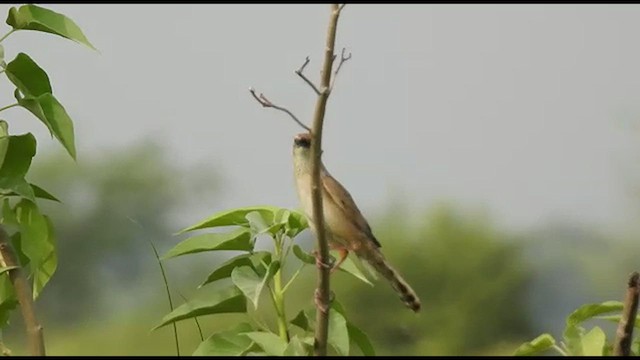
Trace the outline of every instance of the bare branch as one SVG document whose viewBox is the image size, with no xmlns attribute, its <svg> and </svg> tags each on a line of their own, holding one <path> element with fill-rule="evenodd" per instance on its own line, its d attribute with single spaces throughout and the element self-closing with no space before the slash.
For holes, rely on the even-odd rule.
<svg viewBox="0 0 640 360">
<path fill-rule="evenodd" d="M 629 278 L 627 292 L 624 303 L 622 315 L 616 333 L 616 337 L 614 345 L 614 356 L 629 356 L 631 348 L 633 331 L 637 312 L 640 292 L 640 274 L 637 272 L 633 272 Z"/>
<path fill-rule="evenodd" d="M 338 12 L 341 12 L 344 7 L 345 7 L 346 3 L 345 4 L 341 4 L 338 8 Z"/>
<path fill-rule="evenodd" d="M 251 95 L 255 98 L 258 103 L 267 108 L 271 108 L 282 111 L 286 113 L 299 125 L 309 132 L 311 132 L 311 129 L 302 123 L 292 112 L 285 108 L 274 104 L 263 95 L 262 93 L 258 96 L 253 88 L 249 88 Z"/>
<path fill-rule="evenodd" d="M 338 74 L 342 66 L 346 61 L 350 60 L 352 56 L 351 52 L 349 52 L 349 54 L 345 56 L 346 50 L 347 49 L 343 47 L 341 55 L 341 59 L 334 73 L 333 78 L 331 82 L 331 84 L 328 91 L 332 91 Z M 335 56 L 334 54 L 334 58 L 335 60 Z"/>
<path fill-rule="evenodd" d="M 303 72 L 305 68 L 309 63 L 311 59 L 307 56 L 304 63 L 303 64 L 299 69 L 294 72 L 305 81 L 314 91 L 317 95 L 320 95 L 320 91 L 318 89 L 313 83 L 313 82 L 306 77 Z"/>
</svg>

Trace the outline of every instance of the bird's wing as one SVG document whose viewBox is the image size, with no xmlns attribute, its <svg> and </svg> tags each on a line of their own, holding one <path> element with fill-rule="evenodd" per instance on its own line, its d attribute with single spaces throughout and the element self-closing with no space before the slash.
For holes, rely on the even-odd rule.
<svg viewBox="0 0 640 360">
<path fill-rule="evenodd" d="M 365 233 L 379 248 L 381 245 L 372 233 L 370 226 L 358 208 L 348 191 L 324 169 L 322 170 L 321 177 L 322 185 L 333 202 L 344 212 L 345 218 L 353 222 L 355 226 Z"/>
</svg>

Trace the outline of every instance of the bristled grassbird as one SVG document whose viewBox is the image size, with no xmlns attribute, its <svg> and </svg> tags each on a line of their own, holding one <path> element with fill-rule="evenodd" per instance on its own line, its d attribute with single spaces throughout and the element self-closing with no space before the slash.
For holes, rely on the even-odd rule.
<svg viewBox="0 0 640 360">
<path fill-rule="evenodd" d="M 421 305 L 420 300 L 414 291 L 395 269 L 387 262 L 380 249 L 381 245 L 374 235 L 368 223 L 361 213 L 348 191 L 334 178 L 330 174 L 321 161 L 320 176 L 325 232 L 330 249 L 339 251 L 340 259 L 333 265 L 332 272 L 340 266 L 351 252 L 367 262 L 383 277 L 388 280 L 406 306 L 416 312 L 420 311 Z M 316 235 L 313 212 L 311 185 L 312 171 L 311 145 L 313 137 L 310 133 L 301 133 L 294 138 L 293 152 L 295 180 L 299 200 L 312 232 Z"/>
</svg>

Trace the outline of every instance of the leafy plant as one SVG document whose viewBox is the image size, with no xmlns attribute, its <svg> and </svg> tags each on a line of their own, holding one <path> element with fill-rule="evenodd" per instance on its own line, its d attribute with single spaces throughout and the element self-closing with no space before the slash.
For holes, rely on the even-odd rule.
<svg viewBox="0 0 640 360">
<path fill-rule="evenodd" d="M 607 338 L 606 333 L 597 325 L 588 330 L 579 325 L 589 320 L 603 320 L 618 323 L 622 315 L 623 303 L 618 301 L 607 301 L 602 303 L 587 304 L 580 307 L 567 317 L 562 341 L 557 341 L 552 335 L 545 333 L 530 341 L 521 345 L 516 351 L 514 355 L 519 356 L 530 356 L 552 351 L 565 356 L 612 356 L 613 340 Z M 631 348 L 632 355 L 639 355 L 640 339 L 635 339 Z M 640 323 L 637 318 L 634 326 L 639 327 Z"/>
<path fill-rule="evenodd" d="M 155 329 L 180 321 L 206 315 L 237 313 L 246 314 L 246 320 L 227 330 L 209 335 L 198 347 L 193 354 L 210 356 L 235 355 L 312 355 L 314 320 L 312 310 L 301 309 L 291 318 L 286 308 L 286 295 L 292 284 L 306 267 L 315 263 L 315 257 L 302 249 L 295 241 L 297 236 L 308 227 L 305 217 L 296 211 L 270 206 L 254 206 L 220 212 L 194 225 L 181 230 L 179 234 L 209 228 L 233 227 L 232 231 L 204 233 L 187 238 L 176 245 L 163 256 L 162 260 L 203 252 L 220 251 L 235 251 L 241 253 L 221 264 L 210 272 L 199 287 L 225 281 L 227 285 L 218 287 L 213 296 L 197 297 L 172 310 Z M 351 341 L 355 344 L 364 355 L 375 355 L 374 349 L 365 333 L 347 320 L 343 307 L 334 299 L 329 321 L 330 330 L 328 342 L 339 356 L 352 354 Z M 271 329 L 258 318 L 257 312 L 264 296 L 269 298 L 277 319 L 276 329 Z M 340 269 L 364 281 L 368 281 L 364 273 L 350 260 Z M 256 246 L 262 238 L 272 239 L 273 251 L 264 250 L 256 251 Z M 285 275 L 285 266 L 294 264 L 296 269 L 288 279 Z"/>
<path fill-rule="evenodd" d="M 44 189 L 27 181 L 26 176 L 36 152 L 36 139 L 31 133 L 10 135 L 8 123 L 0 119 L 0 195 L 2 202 L 2 225 L 15 229 L 10 238 L 3 228 L 0 232 L 0 251 L 4 268 L 11 267 L 9 271 L 0 273 L 0 326 L 4 327 L 8 323 L 9 314 L 19 302 L 24 312 L 30 312 L 32 316 L 25 316 L 32 354 L 44 355 L 41 327 L 36 322 L 31 303 L 33 299 L 38 297 L 55 272 L 57 265 L 53 225 L 48 217 L 40 212 L 36 198 L 59 201 Z M 28 30 L 54 34 L 95 49 L 75 23 L 64 15 L 36 5 L 25 5 L 10 8 L 6 22 L 12 28 L 0 38 L 0 70 L 14 87 L 13 92 L 16 102 L 0 108 L 0 112 L 15 107 L 21 107 L 31 113 L 49 129 L 51 135 L 59 141 L 72 158 L 76 159 L 76 153 L 73 123 L 70 116 L 55 95 L 48 75 L 29 55 L 19 52 L 12 61 L 6 62 L 4 48 L 1 43 L 14 32 Z M 26 269 L 28 276 L 23 275 L 20 267 Z M 27 287 L 26 277 L 32 280 Z M 11 248 L 15 248 L 16 257 Z"/>
</svg>

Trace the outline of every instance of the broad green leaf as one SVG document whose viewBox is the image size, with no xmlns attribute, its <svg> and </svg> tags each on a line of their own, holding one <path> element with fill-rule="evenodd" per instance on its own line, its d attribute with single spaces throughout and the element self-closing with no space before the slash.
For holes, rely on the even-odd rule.
<svg viewBox="0 0 640 360">
<path fill-rule="evenodd" d="M 18 302 L 15 296 L 15 292 L 11 283 L 9 279 L 8 275 L 1 275 L 0 278 L 0 327 L 3 327 L 10 322 L 9 321 L 10 316 L 15 309 L 18 305 Z"/>
<path fill-rule="evenodd" d="M 233 329 L 217 333 L 202 341 L 193 354 L 193 356 L 243 356 L 252 346 L 252 340 L 247 337 L 243 333 L 249 332 L 253 330 L 251 326 L 247 323 L 242 323 Z"/>
<path fill-rule="evenodd" d="M 545 333 L 532 340 L 528 342 L 523 344 L 515 351 L 514 356 L 528 356 L 537 355 L 550 349 L 555 345 L 555 341 L 553 337 L 549 334 Z"/>
<path fill-rule="evenodd" d="M 293 320 L 290 321 L 290 323 L 297 326 L 302 329 L 306 331 L 310 330 L 310 326 L 308 317 L 307 316 L 303 310 L 300 310 Z"/>
<path fill-rule="evenodd" d="M 293 239 L 296 236 L 301 232 L 308 228 L 308 223 L 306 217 L 302 214 L 298 212 L 289 210 L 290 213 L 287 219 L 286 231 L 286 235 Z"/>
<path fill-rule="evenodd" d="M 285 223 L 279 223 L 274 220 L 274 214 L 269 212 L 262 212 L 254 211 L 247 214 L 246 217 L 249 223 L 249 228 L 256 234 L 261 234 L 268 233 L 272 235 L 276 234 L 284 227 Z"/>
<path fill-rule="evenodd" d="M 5 120 L 0 120 L 0 168 L 2 168 L 7 150 L 8 150 L 10 139 L 9 140 L 8 128 L 8 124 Z"/>
<path fill-rule="evenodd" d="M 241 254 L 227 261 L 211 273 L 203 283 L 198 286 L 201 287 L 212 282 L 222 279 L 230 277 L 233 269 L 243 266 L 252 266 L 255 270 L 263 258 L 268 264 L 270 264 L 271 253 L 265 251 L 262 251 L 251 254 Z"/>
<path fill-rule="evenodd" d="M 575 325 L 567 325 L 563 333 L 564 342 L 571 355 L 576 356 L 583 356 L 582 338 L 584 334 L 584 330 L 582 327 Z"/>
<path fill-rule="evenodd" d="M 283 354 L 285 356 L 309 356 L 310 352 L 306 345 L 296 336 L 294 335 L 291 339 L 285 350 Z"/>
<path fill-rule="evenodd" d="M 26 96 L 33 97 L 37 97 L 46 93 L 53 93 L 48 76 L 44 70 L 40 67 L 27 55 L 23 53 L 19 53 L 14 60 L 8 63 L 5 69 L 5 72 L 8 78 L 17 88 L 20 92 Z"/>
<path fill-rule="evenodd" d="M 47 240 L 50 245 L 50 251 L 47 256 L 40 260 L 38 269 L 33 273 L 33 295 L 35 300 L 39 296 L 42 290 L 49 281 L 55 272 L 58 264 L 57 254 L 55 250 L 55 240 L 53 224 L 48 216 L 44 215 L 47 225 Z"/>
<path fill-rule="evenodd" d="M 197 235 L 182 241 L 164 255 L 161 259 L 166 259 L 188 254 L 209 251 L 233 250 L 242 251 L 252 251 L 251 236 L 249 231 L 245 229 L 239 229 L 230 233 L 213 233 Z"/>
<path fill-rule="evenodd" d="M 329 317 L 328 342 L 337 352 L 341 356 L 349 356 L 349 350 L 350 342 L 346 319 L 344 317 L 340 312 L 335 310 L 329 312 Z"/>
<path fill-rule="evenodd" d="M 4 60 L 4 54 L 5 56 L 4 49 L 4 48 L 1 44 L 0 47 L 0 62 L 3 62 Z"/>
<path fill-rule="evenodd" d="M 375 356 L 375 350 L 370 340 L 366 334 L 360 329 L 351 323 L 347 323 L 347 326 L 349 337 L 360 349 L 364 356 Z"/>
<path fill-rule="evenodd" d="M 249 221 L 246 217 L 247 214 L 256 211 L 260 213 L 264 216 L 274 216 L 272 215 L 278 208 L 271 206 L 254 206 L 252 207 L 240 208 L 219 212 L 204 220 L 196 224 L 181 230 L 177 233 L 179 234 L 190 231 L 206 228 L 225 226 L 238 226 L 249 227 Z"/>
<path fill-rule="evenodd" d="M 584 335 L 582 340 L 583 354 L 585 356 L 602 356 L 604 348 L 606 341 L 606 336 L 602 329 L 596 326 Z"/>
<path fill-rule="evenodd" d="M 36 204 L 22 199 L 15 207 L 16 218 L 20 228 L 21 239 L 20 244 L 22 252 L 29 258 L 31 265 L 34 286 L 33 295 L 35 299 L 54 273 L 57 267 L 57 258 L 55 252 L 55 243 L 52 225 L 49 219 L 41 214 Z"/>
<path fill-rule="evenodd" d="M 15 214 L 15 212 L 11 206 L 9 200 L 10 199 L 5 198 L 3 203 L 2 210 L 2 223 L 4 224 L 13 225 L 17 226 L 18 224 Z"/>
<path fill-rule="evenodd" d="M 19 105 L 28 110 L 45 124 L 51 133 L 64 147 L 73 159 L 76 159 L 76 153 L 74 135 L 74 128 L 72 120 L 60 102 L 50 93 L 45 93 L 36 97 L 25 95 L 23 98 L 16 90 L 15 95 Z"/>
<path fill-rule="evenodd" d="M 200 316 L 225 313 L 242 313 L 246 312 L 246 302 L 242 293 L 234 286 L 224 289 L 206 297 L 193 299 L 182 305 L 176 308 L 170 313 L 163 317 L 161 323 L 152 330 L 154 330 L 169 324 L 182 320 Z"/>
<path fill-rule="evenodd" d="M 11 136 L 8 139 L 8 144 L 0 172 L 0 193 L 5 195 L 13 192 L 30 200 L 35 202 L 35 196 L 33 190 L 24 178 L 36 153 L 36 141 L 31 132 L 23 135 Z"/>
<path fill-rule="evenodd" d="M 602 303 L 596 304 L 587 304 L 582 306 L 573 312 L 567 319 L 567 325 L 576 325 L 589 319 L 595 316 L 606 313 L 616 311 L 621 311 L 623 308 L 623 303 L 618 301 L 607 301 Z"/>
<path fill-rule="evenodd" d="M 256 343 L 269 355 L 282 356 L 287 347 L 288 344 L 277 335 L 269 332 L 248 332 L 243 334 L 247 336 Z"/>
<path fill-rule="evenodd" d="M 315 258 L 314 256 L 309 254 L 302 249 L 298 244 L 294 244 L 293 247 L 293 252 L 296 257 L 303 262 L 307 264 L 315 264 Z"/>
<path fill-rule="evenodd" d="M 92 49 L 97 50 L 89 41 L 75 22 L 66 16 L 51 10 L 35 5 L 22 5 L 18 8 L 12 7 L 9 11 L 8 17 L 6 23 L 17 30 L 32 30 L 54 34 L 85 45 Z"/>
<path fill-rule="evenodd" d="M 354 262 L 349 256 L 342 264 L 339 269 L 339 270 L 347 273 L 368 284 L 372 286 L 373 286 L 373 284 L 364 274 L 357 266 Z"/>
<path fill-rule="evenodd" d="M 273 277 L 280 267 L 280 262 L 276 260 L 270 264 L 267 272 L 263 278 L 259 277 L 254 269 L 248 266 L 243 266 L 233 269 L 231 276 L 232 281 L 253 304 L 255 309 L 257 309 L 260 296 L 262 291 L 266 285 Z"/>
<path fill-rule="evenodd" d="M 22 267 L 25 267 L 30 264 L 30 260 L 29 259 L 24 253 L 22 250 L 22 242 L 21 233 L 18 231 L 11 236 L 11 242 L 15 252 Z"/>
</svg>

